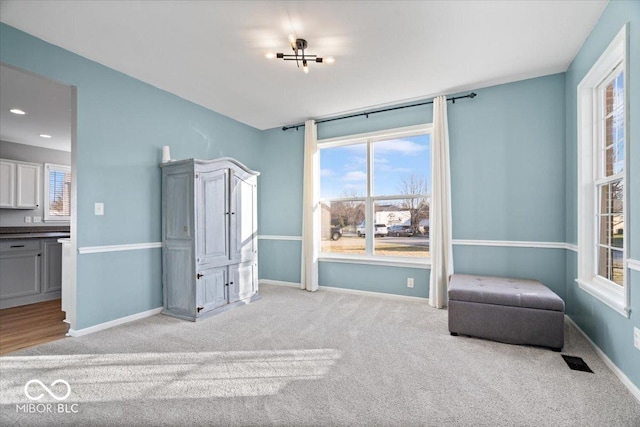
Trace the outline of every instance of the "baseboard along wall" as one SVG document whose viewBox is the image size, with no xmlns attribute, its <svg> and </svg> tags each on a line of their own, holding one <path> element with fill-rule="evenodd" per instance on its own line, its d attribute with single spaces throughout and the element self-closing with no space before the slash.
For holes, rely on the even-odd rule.
<svg viewBox="0 0 640 427">
<path fill-rule="evenodd" d="M 582 335 L 593 348 L 597 355 L 602 359 L 605 364 L 620 380 L 640 403 L 640 390 L 615 364 L 589 337 L 569 316 L 565 314 L 565 319 Z"/>
<path fill-rule="evenodd" d="M 102 323 L 89 327 L 77 330 L 69 329 L 68 336 L 74 337 L 78 337 L 101 331 L 133 321 L 152 316 L 158 314 L 162 311 L 163 307 L 159 307 L 157 308 L 134 314 Z"/>
</svg>

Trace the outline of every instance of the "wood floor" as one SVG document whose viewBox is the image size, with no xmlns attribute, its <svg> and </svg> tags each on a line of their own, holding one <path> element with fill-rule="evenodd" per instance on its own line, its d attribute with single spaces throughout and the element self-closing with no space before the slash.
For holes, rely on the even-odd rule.
<svg viewBox="0 0 640 427">
<path fill-rule="evenodd" d="M 68 330 L 69 325 L 63 322 L 65 315 L 61 308 L 61 299 L 0 310 L 0 356 L 17 350 L 64 338 Z"/>
</svg>

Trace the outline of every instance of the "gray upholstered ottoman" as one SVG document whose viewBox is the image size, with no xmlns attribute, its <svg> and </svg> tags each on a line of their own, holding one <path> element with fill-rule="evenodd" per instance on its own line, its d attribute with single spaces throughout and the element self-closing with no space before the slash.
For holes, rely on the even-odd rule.
<svg viewBox="0 0 640 427">
<path fill-rule="evenodd" d="M 532 345 L 550 347 L 559 352 L 564 345 L 564 302 L 559 296 L 538 281 L 496 277 L 453 274 L 450 280 L 448 294 L 448 318 L 449 330 L 453 336 L 460 334 L 484 338 L 507 343 Z"/>
</svg>

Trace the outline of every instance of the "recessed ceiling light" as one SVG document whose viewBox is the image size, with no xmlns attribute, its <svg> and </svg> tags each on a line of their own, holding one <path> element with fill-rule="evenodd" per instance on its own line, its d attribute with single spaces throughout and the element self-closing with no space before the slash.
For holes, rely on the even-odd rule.
<svg viewBox="0 0 640 427">
<path fill-rule="evenodd" d="M 52 136 L 47 134 L 40 134 L 39 136 L 43 138 L 48 138 L 46 139 L 52 138 Z"/>
<path fill-rule="evenodd" d="M 26 113 L 26 112 L 17 108 L 13 108 L 9 110 L 12 113 L 18 115 L 25 115 Z"/>
</svg>

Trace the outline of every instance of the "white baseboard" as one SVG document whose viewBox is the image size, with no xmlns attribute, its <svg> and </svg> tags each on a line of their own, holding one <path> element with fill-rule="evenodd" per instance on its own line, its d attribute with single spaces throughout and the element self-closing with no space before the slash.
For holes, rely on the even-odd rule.
<svg viewBox="0 0 640 427">
<path fill-rule="evenodd" d="M 350 289 L 346 288 L 331 287 L 327 286 L 319 286 L 319 290 L 322 290 L 331 292 L 346 293 L 351 294 L 372 296 L 381 297 L 391 299 L 400 299 L 418 301 L 426 302 L 428 304 L 429 298 L 400 295 L 378 292 L 367 291 Z"/>
<path fill-rule="evenodd" d="M 640 390 L 609 358 L 589 337 L 569 316 L 565 314 L 565 319 L 580 332 L 593 348 L 596 353 L 611 370 L 628 389 L 640 403 Z"/>
<path fill-rule="evenodd" d="M 274 280 L 266 279 L 259 279 L 259 284 L 273 285 L 291 287 L 299 289 L 301 289 L 301 284 L 299 283 L 283 281 Z"/>
<path fill-rule="evenodd" d="M 69 329 L 67 336 L 78 337 L 86 335 L 111 328 L 122 324 L 152 316 L 158 314 L 162 311 L 163 307 L 159 307 L 154 309 L 149 310 L 131 315 L 116 319 L 86 328 L 81 329 L 77 330 Z"/>
<path fill-rule="evenodd" d="M 395 299 L 401 299 L 428 302 L 428 298 L 408 296 L 377 292 L 357 290 L 352 289 L 323 286 L 319 286 L 319 290 L 342 293 L 364 295 Z M 300 283 L 281 281 L 266 279 L 260 279 L 258 283 L 262 284 L 292 287 L 298 289 L 302 289 Z"/>
</svg>

